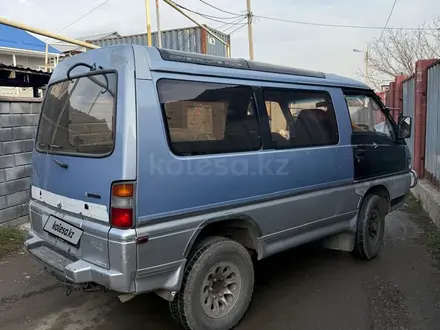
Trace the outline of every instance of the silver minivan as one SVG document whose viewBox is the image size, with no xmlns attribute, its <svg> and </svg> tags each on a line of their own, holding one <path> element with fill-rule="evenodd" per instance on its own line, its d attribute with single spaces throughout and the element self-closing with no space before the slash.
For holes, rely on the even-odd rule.
<svg viewBox="0 0 440 330">
<path fill-rule="evenodd" d="M 66 286 L 97 287 L 118 292 L 125 298 L 152 291 L 169 301 L 172 316 L 185 329 L 230 329 L 238 324 L 248 309 L 254 286 L 254 262 L 307 242 L 319 240 L 328 248 L 350 251 L 367 261 L 378 256 L 383 240 L 386 215 L 401 205 L 417 177 L 411 166 L 411 157 L 404 139 L 411 135 L 411 117 L 400 117 L 396 123 L 374 92 L 362 83 L 334 75 L 249 61 L 131 45 L 118 45 L 90 51 L 62 61 L 53 72 L 44 98 L 32 161 L 33 168 L 30 209 L 31 232 L 25 248 Z"/>
</svg>

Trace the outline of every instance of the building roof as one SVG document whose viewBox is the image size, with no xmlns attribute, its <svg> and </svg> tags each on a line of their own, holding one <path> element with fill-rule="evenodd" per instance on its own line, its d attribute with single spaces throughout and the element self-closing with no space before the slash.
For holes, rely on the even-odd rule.
<svg viewBox="0 0 440 330">
<path fill-rule="evenodd" d="M 46 44 L 41 40 L 35 37 L 26 31 L 24 30 L 2 24 L 0 24 L 0 48 L 8 48 L 38 52 L 46 52 Z M 49 45 L 48 52 L 54 54 L 60 54 L 60 51 Z"/>
<path fill-rule="evenodd" d="M 47 85 L 51 75 L 51 73 L 33 69 L 29 68 L 14 66 L 5 65 L 0 63 L 0 86 L 19 87 L 41 87 Z"/>
</svg>

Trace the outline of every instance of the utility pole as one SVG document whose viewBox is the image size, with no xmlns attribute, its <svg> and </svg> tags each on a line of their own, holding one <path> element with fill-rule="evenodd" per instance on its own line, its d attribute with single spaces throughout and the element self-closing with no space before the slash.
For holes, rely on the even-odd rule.
<svg viewBox="0 0 440 330">
<path fill-rule="evenodd" d="M 251 0 L 246 0 L 247 2 L 247 16 L 248 32 L 249 52 L 250 60 L 252 60 L 254 59 L 253 40 L 253 36 L 252 25 L 253 15 L 251 9 Z"/>
<path fill-rule="evenodd" d="M 150 0 L 145 0 L 146 12 L 147 33 L 147 42 L 148 46 L 152 46 L 151 26 L 150 17 Z"/>
<path fill-rule="evenodd" d="M 366 82 L 368 86 L 370 83 L 369 66 L 369 46 L 367 43 L 367 47 L 365 53 L 365 68 Z"/>
<path fill-rule="evenodd" d="M 158 43 L 158 47 L 161 48 L 162 46 L 161 36 L 160 19 L 159 4 L 159 0 L 156 0 L 156 11 L 157 29 Z"/>
</svg>

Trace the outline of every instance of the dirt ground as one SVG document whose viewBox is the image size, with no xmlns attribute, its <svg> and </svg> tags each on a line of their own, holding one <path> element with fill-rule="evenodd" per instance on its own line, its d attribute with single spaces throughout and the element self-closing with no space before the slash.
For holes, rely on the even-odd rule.
<svg viewBox="0 0 440 330">
<path fill-rule="evenodd" d="M 256 289 L 249 311 L 237 328 L 242 330 L 261 329 L 324 329 L 329 330 L 400 329 L 422 330 L 440 329 L 440 271 L 436 266 L 434 255 L 439 249 L 433 227 L 419 208 L 412 206 L 395 212 L 387 217 L 386 241 L 380 256 L 371 262 L 358 261 L 348 253 L 321 249 L 315 246 L 304 246 L 262 261 L 257 267 Z M 66 297 L 62 288 L 24 253 L 18 252 L 0 260 L 0 329 L 17 330 L 81 330 L 90 329 L 105 330 L 128 329 L 178 329 L 169 316 L 166 302 L 153 294 L 140 296 L 122 305 L 113 294 L 75 292 Z"/>
</svg>

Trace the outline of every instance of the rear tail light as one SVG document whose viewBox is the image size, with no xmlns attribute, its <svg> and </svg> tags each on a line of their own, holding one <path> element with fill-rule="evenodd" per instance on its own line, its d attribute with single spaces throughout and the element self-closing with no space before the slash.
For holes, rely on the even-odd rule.
<svg viewBox="0 0 440 330">
<path fill-rule="evenodd" d="M 115 184 L 112 188 L 112 195 L 115 197 L 133 197 L 134 188 L 133 184 Z"/>
<path fill-rule="evenodd" d="M 112 226 L 117 228 L 124 229 L 133 228 L 133 219 L 134 197 L 134 184 L 123 183 L 119 183 L 112 186 L 111 206 L 111 210 L 110 221 Z"/>
</svg>

